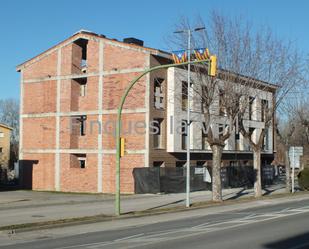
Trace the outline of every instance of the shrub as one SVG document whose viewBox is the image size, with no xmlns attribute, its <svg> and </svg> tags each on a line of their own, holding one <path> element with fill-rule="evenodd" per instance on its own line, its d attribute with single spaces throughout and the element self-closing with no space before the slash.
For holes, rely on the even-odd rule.
<svg viewBox="0 0 309 249">
<path fill-rule="evenodd" d="M 309 168 L 302 170 L 298 175 L 298 179 L 299 187 L 304 190 L 309 190 Z"/>
</svg>

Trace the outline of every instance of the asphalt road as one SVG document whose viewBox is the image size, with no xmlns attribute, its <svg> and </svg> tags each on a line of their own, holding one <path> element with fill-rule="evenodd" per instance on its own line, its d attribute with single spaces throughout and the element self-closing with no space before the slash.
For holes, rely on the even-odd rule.
<svg viewBox="0 0 309 249">
<path fill-rule="evenodd" d="M 157 248 L 180 249 L 185 248 L 196 249 L 194 248 L 219 249 L 235 248 L 256 249 L 305 249 L 309 248 L 309 200 L 302 200 L 293 202 L 261 207 L 201 216 L 156 223 L 149 225 L 141 225 L 130 227 L 125 229 L 109 230 L 102 232 L 94 232 L 59 238 L 38 238 L 34 241 L 26 243 L 21 243 L 14 245 L 0 247 L 8 249 L 14 248 L 33 249 L 39 248 L 50 249 L 60 249 L 83 248 L 89 249 L 102 248 L 148 248 L 146 249 Z M 130 222 L 129 218 L 126 222 Z"/>
<path fill-rule="evenodd" d="M 99 195 L 60 193 L 51 193 L 31 191 L 16 191 L 0 192 L 0 227 L 5 226 L 29 223 L 52 221 L 62 219 L 99 215 L 114 215 L 114 196 L 108 195 Z M 154 210 L 160 208 L 168 208 L 185 205 L 185 193 L 175 193 L 173 194 L 160 194 L 156 195 L 150 194 L 141 195 L 123 196 L 121 199 L 121 209 L 122 213 L 127 213 L 135 211 L 150 210 Z M 244 197 L 248 197 L 253 195 L 253 189 L 245 189 L 239 188 L 237 189 L 223 189 L 223 196 L 224 200 L 233 199 L 238 199 Z M 198 191 L 191 193 L 191 203 L 210 201 L 212 197 L 210 191 Z M 264 195 L 271 195 L 285 192 L 285 189 L 283 185 L 276 185 L 264 190 Z"/>
</svg>

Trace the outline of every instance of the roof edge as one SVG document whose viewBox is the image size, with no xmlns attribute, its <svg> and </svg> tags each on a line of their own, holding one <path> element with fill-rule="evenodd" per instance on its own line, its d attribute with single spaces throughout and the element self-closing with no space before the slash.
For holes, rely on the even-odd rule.
<svg viewBox="0 0 309 249">
<path fill-rule="evenodd" d="M 1 123 L 0 122 L 0 127 L 6 128 L 10 130 L 13 130 L 13 128 L 5 124 Z"/>
<path fill-rule="evenodd" d="M 82 35 L 87 35 L 117 43 L 118 43 L 131 47 L 143 49 L 149 51 L 151 54 L 160 55 L 164 57 L 169 56 L 167 57 L 172 56 L 168 52 L 148 47 L 136 45 L 137 44 L 132 44 L 124 43 L 124 42 L 109 38 L 102 34 L 98 34 L 91 31 L 81 29 L 73 34 L 73 35 L 62 41 L 53 46 L 46 50 L 35 56 L 16 66 L 16 72 L 20 72 L 25 65 L 38 58 L 51 51 L 61 45 L 72 40 L 72 42 Z"/>
</svg>

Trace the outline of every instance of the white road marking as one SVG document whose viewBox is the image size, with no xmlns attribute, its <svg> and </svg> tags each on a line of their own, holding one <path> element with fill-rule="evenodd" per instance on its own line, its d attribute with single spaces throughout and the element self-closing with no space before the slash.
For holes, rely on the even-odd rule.
<svg viewBox="0 0 309 249">
<path fill-rule="evenodd" d="M 292 208 L 286 208 L 282 210 L 275 213 L 283 213 L 288 211 Z"/>
<path fill-rule="evenodd" d="M 108 242 L 99 242 L 91 243 L 76 245 L 62 247 L 58 247 L 55 249 L 64 249 L 79 248 L 90 248 L 92 246 L 104 246 L 109 244 L 113 244 L 114 242 L 115 241 L 112 241 Z"/>
<path fill-rule="evenodd" d="M 300 212 L 304 212 L 309 211 L 309 209 L 307 208 L 295 208 L 297 209 L 293 209 L 289 211 Z"/>
<path fill-rule="evenodd" d="M 145 234 L 143 233 L 139 234 L 137 234 L 135 235 L 129 236 L 114 240 L 114 242 L 116 242 L 130 239 L 142 236 L 143 235 Z"/>
<path fill-rule="evenodd" d="M 250 219 L 252 219 L 252 218 L 257 216 L 258 214 L 253 213 L 251 214 L 246 216 L 242 218 L 240 218 L 236 221 L 241 222 L 246 222 Z"/>
<path fill-rule="evenodd" d="M 64 247 L 60 247 L 56 249 L 84 248 L 100 248 L 111 245 L 120 248 L 125 243 L 139 243 L 139 245 L 145 245 L 152 244 L 158 242 L 179 239 L 198 235 L 220 230 L 224 230 L 238 227 L 250 224 L 277 219 L 281 217 L 286 217 L 303 213 L 309 212 L 309 208 L 297 208 L 295 209 L 284 209 L 280 211 L 276 212 L 260 214 L 251 214 L 241 218 L 210 224 L 209 222 L 200 224 L 191 228 L 187 228 L 173 229 L 152 234 L 138 234 L 118 239 L 112 241 L 92 243 L 87 244 Z M 309 243 L 307 243 L 288 249 L 299 249 L 305 246 L 309 245 Z M 171 235 L 169 234 L 174 234 L 174 236 L 170 236 L 166 237 L 166 235 Z M 125 248 L 129 248 L 131 247 L 125 244 Z M 222 225 L 227 225 L 223 228 Z"/>
<path fill-rule="evenodd" d="M 198 229 L 203 227 L 209 224 L 209 222 L 205 222 L 207 223 L 204 223 L 191 227 L 193 229 Z"/>
</svg>

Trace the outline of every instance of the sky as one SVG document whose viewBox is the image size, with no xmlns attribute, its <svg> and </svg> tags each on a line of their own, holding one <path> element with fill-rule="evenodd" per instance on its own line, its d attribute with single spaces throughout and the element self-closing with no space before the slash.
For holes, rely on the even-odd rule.
<svg viewBox="0 0 309 249">
<path fill-rule="evenodd" d="M 179 0 L 157 0 L 153 1 L 143 0 L 132 0 L 128 1 L 114 0 L 48 0 L 1 0 L 0 15 L 1 30 L 0 43 L 0 71 L 1 75 L 0 82 L 0 99 L 11 98 L 19 99 L 19 74 L 16 70 L 16 66 L 44 51 L 67 38 L 80 29 L 84 29 L 105 35 L 110 38 L 122 39 L 126 37 L 134 37 L 144 40 L 146 46 L 166 50 L 167 46 L 164 38 L 174 31 L 176 22 L 183 16 L 193 19 L 199 14 L 206 21 L 210 11 L 216 10 L 225 15 L 232 16 L 241 16 L 249 21 L 255 26 L 269 26 L 279 38 L 293 40 L 304 53 L 309 52 L 309 34 L 308 30 L 309 20 L 309 1 L 305 0 L 194 0 L 187 1 Z"/>
</svg>

